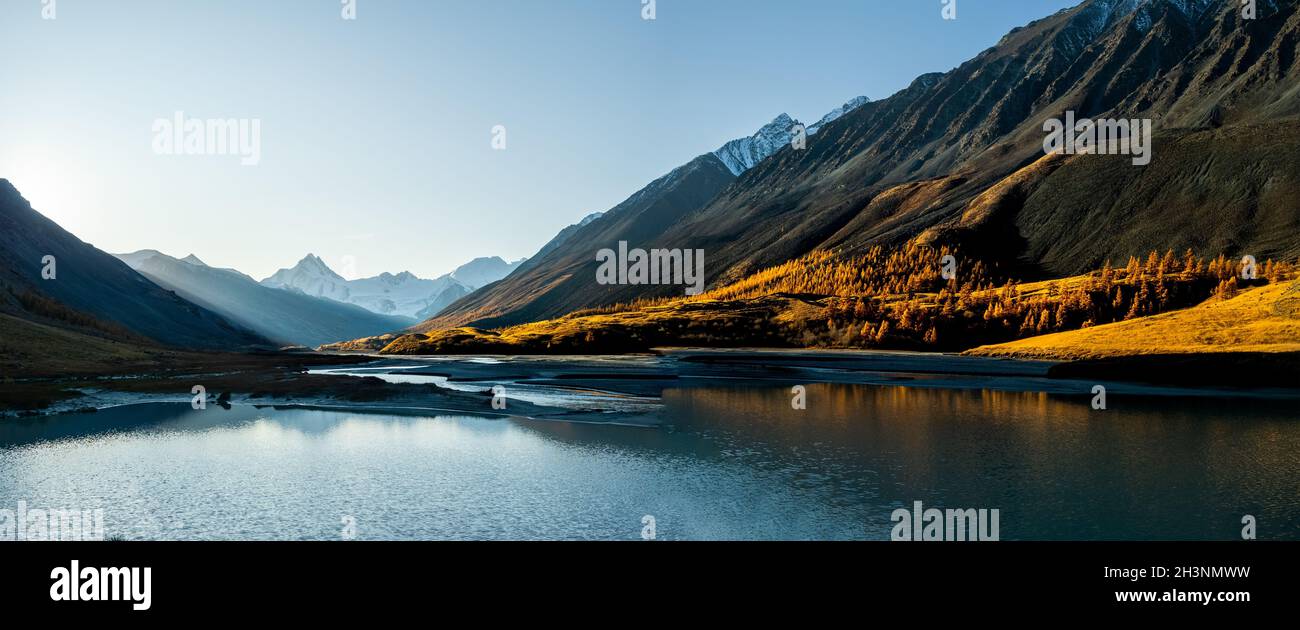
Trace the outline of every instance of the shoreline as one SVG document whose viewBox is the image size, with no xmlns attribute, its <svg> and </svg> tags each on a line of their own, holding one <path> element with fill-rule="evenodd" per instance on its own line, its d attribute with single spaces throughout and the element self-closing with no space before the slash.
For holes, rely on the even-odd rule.
<svg viewBox="0 0 1300 630">
<path fill-rule="evenodd" d="M 264 406 L 303 406 L 364 411 L 370 409 L 413 410 L 544 420 L 570 420 L 604 424 L 645 415 L 638 409 L 617 409 L 620 397 L 659 402 L 667 389 L 746 386 L 777 387 L 818 383 L 867 386 L 1022 392 L 1088 397 L 1093 384 L 1104 384 L 1111 394 L 1138 396 L 1220 397 L 1284 400 L 1300 398 L 1295 357 L 1245 353 L 1145 356 L 1063 362 L 925 352 L 831 350 L 661 348 L 649 355 L 473 356 L 294 355 L 308 365 L 229 371 L 198 369 L 190 374 L 19 382 L 42 391 L 24 407 L 21 397 L 0 408 L 0 418 L 47 416 L 153 402 L 191 402 L 190 386 L 204 384 L 211 405 L 224 395 L 230 403 Z M 508 396 L 509 412 L 491 409 L 491 389 L 496 383 L 520 388 L 545 402 L 539 403 Z M 448 379 L 441 386 L 428 382 L 388 382 L 384 376 Z M 584 401 L 584 405 L 564 406 L 567 399 Z M 628 422 L 635 427 L 653 423 Z"/>
</svg>

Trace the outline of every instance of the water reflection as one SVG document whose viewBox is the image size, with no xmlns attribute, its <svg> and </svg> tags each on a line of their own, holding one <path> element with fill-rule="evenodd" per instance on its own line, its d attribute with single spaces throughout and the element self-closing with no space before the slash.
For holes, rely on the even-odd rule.
<svg viewBox="0 0 1300 630">
<path fill-rule="evenodd" d="M 692 426 L 718 443 L 727 443 L 762 467 L 838 471 L 837 480 L 868 481 L 880 498 L 901 508 L 918 499 L 929 505 L 1002 509 L 1004 538 L 1061 539 L 1239 539 L 1241 515 L 1250 514 L 1271 523 L 1270 537 L 1300 539 L 1300 425 L 1289 401 L 1112 397 L 1108 411 L 1092 411 L 1089 396 L 1067 397 L 1031 392 L 948 390 L 827 384 L 807 386 L 807 411 L 792 409 L 789 389 L 674 390 L 664 394 L 678 426 Z"/>
<path fill-rule="evenodd" d="M 355 515 L 362 539 L 637 539 L 642 514 L 655 514 L 661 539 L 886 539 L 892 510 L 919 500 L 932 507 L 1000 509 L 1002 539 L 1235 539 L 1244 513 L 1258 517 L 1260 538 L 1300 538 L 1296 480 L 1300 478 L 1300 428 L 1287 402 L 1112 398 L 1108 411 L 1092 411 L 1087 399 L 1032 393 L 825 384 L 807 386 L 807 410 L 793 410 L 788 386 L 671 389 L 664 392 L 665 427 L 645 428 L 444 416 L 437 417 L 237 406 L 196 411 L 183 404 L 154 404 L 0 424 L 0 507 L 17 503 L 105 509 L 108 533 L 134 538 L 229 539 L 338 539 L 341 516 Z"/>
</svg>

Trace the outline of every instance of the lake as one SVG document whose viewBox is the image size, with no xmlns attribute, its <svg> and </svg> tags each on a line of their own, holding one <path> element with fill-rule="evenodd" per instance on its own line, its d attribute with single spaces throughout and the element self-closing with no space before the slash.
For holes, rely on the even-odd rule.
<svg viewBox="0 0 1300 630">
<path fill-rule="evenodd" d="M 1000 510 L 1000 539 L 1239 539 L 1244 514 L 1257 518 L 1259 539 L 1300 539 L 1300 428 L 1293 400 L 1178 396 L 1115 396 L 1105 411 L 1093 410 L 1088 396 L 998 389 L 813 382 L 806 386 L 807 409 L 794 409 L 789 385 L 745 380 L 665 387 L 650 408 L 658 423 L 642 426 L 451 415 L 423 415 L 237 405 L 194 410 L 188 404 L 154 403 L 0 423 L 0 507 L 103 509 L 107 536 L 131 539 L 271 540 L 518 539 L 639 540 L 651 515 L 658 540 L 760 539 L 889 540 L 892 511 L 920 501 L 928 508 Z"/>
</svg>

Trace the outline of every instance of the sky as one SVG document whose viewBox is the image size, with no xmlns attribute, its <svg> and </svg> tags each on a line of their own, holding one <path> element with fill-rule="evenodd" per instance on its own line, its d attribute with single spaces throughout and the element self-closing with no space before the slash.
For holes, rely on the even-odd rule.
<svg viewBox="0 0 1300 630">
<path fill-rule="evenodd" d="M 479 256 L 500 256 L 511 261 L 533 254 L 562 228 L 594 212 L 611 208 L 654 179 L 734 138 L 747 136 L 783 112 L 809 124 L 852 97 L 886 98 L 925 72 L 947 71 L 994 44 L 1010 29 L 1078 3 L 1074 0 L 957 0 L 957 20 L 943 20 L 944 0 L 656 0 L 653 20 L 643 19 L 643 0 L 355 0 L 355 19 L 343 19 L 351 0 L 0 0 L 0 172 L 41 212 L 88 243 L 113 254 L 153 248 L 180 258 L 192 253 L 211 265 L 235 268 L 260 279 L 314 252 L 347 278 L 405 271 L 433 278 Z M 169 153 L 156 122 L 179 113 L 187 120 L 234 119 L 258 126 L 258 161 L 248 166 L 240 155 Z M 496 127 L 504 127 L 504 150 L 493 147 Z"/>
</svg>

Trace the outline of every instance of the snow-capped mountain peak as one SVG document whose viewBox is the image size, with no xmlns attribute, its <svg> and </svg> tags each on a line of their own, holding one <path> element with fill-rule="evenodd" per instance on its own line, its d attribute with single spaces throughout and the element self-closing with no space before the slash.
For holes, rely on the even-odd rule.
<svg viewBox="0 0 1300 630">
<path fill-rule="evenodd" d="M 1141 32 L 1149 31 L 1155 18 L 1152 13 L 1158 5 L 1173 7 L 1188 19 L 1194 21 L 1199 19 L 1209 10 L 1220 4 L 1220 0 L 1094 0 L 1080 8 L 1076 23 L 1085 43 L 1099 36 L 1121 20 L 1132 15 L 1134 28 Z"/>
<path fill-rule="evenodd" d="M 733 140 L 725 144 L 714 153 L 733 174 L 739 176 L 792 142 L 797 126 L 802 123 L 783 113 L 757 131 L 753 136 Z M 805 129 L 808 135 L 814 134 L 824 126 L 870 101 L 866 96 L 860 96 L 852 99 L 823 116 L 818 122 Z"/>
<path fill-rule="evenodd" d="M 799 123 L 787 114 L 783 113 L 757 131 L 753 136 L 733 140 L 725 144 L 714 153 L 734 175 L 738 176 L 792 141 L 795 127 Z"/>
<path fill-rule="evenodd" d="M 343 280 L 343 278 L 331 269 L 322 259 L 315 255 L 310 253 L 295 265 L 295 269 L 307 273 L 324 276 L 332 279 Z"/>
<path fill-rule="evenodd" d="M 422 279 L 407 270 L 396 274 L 385 272 L 373 277 L 346 281 L 331 269 L 323 260 L 313 254 L 309 254 L 291 268 L 281 270 L 261 282 L 265 286 L 304 293 L 308 295 L 353 304 L 379 314 L 424 318 L 436 313 L 457 299 L 488 283 L 495 281 L 512 271 L 520 263 L 507 263 L 498 257 L 481 258 L 462 266 L 455 272 L 433 279 Z"/>
<path fill-rule="evenodd" d="M 193 265 L 197 266 L 206 267 L 207 265 L 193 253 L 180 260 L 183 262 Z"/>
<path fill-rule="evenodd" d="M 350 293 L 345 280 L 331 269 L 323 260 L 313 254 L 309 254 L 291 268 L 281 269 L 271 276 L 263 280 L 261 284 L 274 288 L 297 290 L 312 296 L 329 298 L 338 301 L 347 302 Z"/>
<path fill-rule="evenodd" d="M 498 256 L 477 258 L 457 268 L 451 273 L 450 277 L 471 287 L 478 288 L 505 277 L 511 273 L 525 261 L 523 259 L 510 264 Z"/>
<path fill-rule="evenodd" d="M 828 113 L 807 129 L 808 135 L 813 135 L 823 127 L 828 124 L 855 110 L 865 104 L 870 102 L 869 98 L 865 96 L 858 96 L 850 100 Z"/>
</svg>

